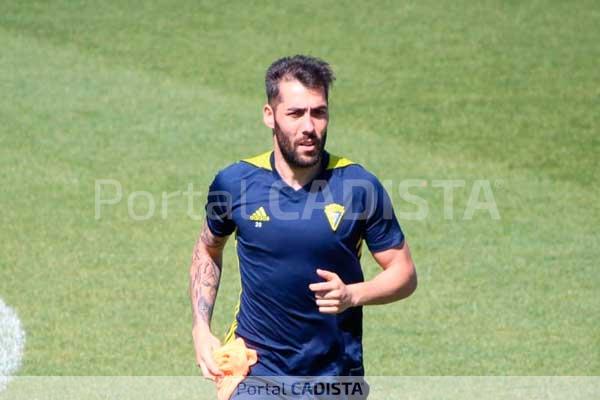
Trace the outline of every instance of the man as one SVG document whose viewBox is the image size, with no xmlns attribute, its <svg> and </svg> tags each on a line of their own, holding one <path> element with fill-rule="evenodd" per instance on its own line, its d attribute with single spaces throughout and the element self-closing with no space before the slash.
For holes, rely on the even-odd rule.
<svg viewBox="0 0 600 400">
<path fill-rule="evenodd" d="M 236 318 L 226 340 L 241 337 L 248 347 L 258 352 L 258 363 L 249 370 L 251 376 L 360 376 L 364 374 L 362 351 L 362 305 L 390 303 L 409 296 L 416 289 L 416 275 L 407 242 L 394 215 L 389 198 L 379 181 L 361 166 L 325 151 L 329 113 L 328 102 L 329 88 L 335 77 L 328 64 L 313 57 L 296 56 L 279 59 L 272 64 L 266 74 L 267 101 L 263 109 L 263 121 L 273 132 L 273 150 L 231 165 L 218 173 L 211 186 L 206 208 L 207 219 L 195 247 L 190 273 L 190 291 L 193 313 L 193 337 L 197 362 L 205 377 L 214 379 L 222 374 L 213 360 L 212 352 L 221 345 L 210 329 L 211 316 L 220 280 L 223 249 L 229 235 L 235 232 L 242 287 Z M 364 281 L 360 261 L 363 240 L 383 270 L 371 280 Z"/>
</svg>

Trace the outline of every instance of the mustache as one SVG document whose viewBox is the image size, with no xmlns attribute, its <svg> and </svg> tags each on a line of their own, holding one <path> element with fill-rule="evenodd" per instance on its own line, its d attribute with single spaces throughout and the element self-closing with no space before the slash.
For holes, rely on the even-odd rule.
<svg viewBox="0 0 600 400">
<path fill-rule="evenodd" d="M 318 137 L 314 136 L 316 137 L 306 138 L 301 140 L 295 143 L 298 145 L 313 145 L 321 143 L 321 141 Z"/>
<path fill-rule="evenodd" d="M 295 142 L 296 145 L 319 145 L 323 142 L 324 138 L 325 137 L 321 138 L 315 133 L 307 133 L 309 134 L 305 134 L 302 138 Z"/>
</svg>

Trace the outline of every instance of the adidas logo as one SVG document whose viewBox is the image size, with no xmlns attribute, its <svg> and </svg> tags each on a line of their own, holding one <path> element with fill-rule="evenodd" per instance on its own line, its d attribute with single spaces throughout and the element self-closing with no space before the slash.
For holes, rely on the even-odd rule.
<svg viewBox="0 0 600 400">
<path fill-rule="evenodd" d="M 260 222 L 266 222 L 270 220 L 270 218 L 267 214 L 264 208 L 265 207 L 261 207 L 251 214 L 249 218 L 251 221 Z"/>
</svg>

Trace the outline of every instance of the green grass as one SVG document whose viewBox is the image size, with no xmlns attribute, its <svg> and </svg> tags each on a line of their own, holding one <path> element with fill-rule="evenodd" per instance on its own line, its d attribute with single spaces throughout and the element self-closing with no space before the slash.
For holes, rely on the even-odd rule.
<svg viewBox="0 0 600 400">
<path fill-rule="evenodd" d="M 246 5 L 156 1 L 142 6 L 119 2 L 21 1 L 0 4 L 0 206 L 0 296 L 21 315 L 28 338 L 22 375 L 196 375 L 190 338 L 190 316 L 187 295 L 187 267 L 200 222 L 187 217 L 187 198 L 170 199 L 167 217 L 137 222 L 128 217 L 126 197 L 138 189 L 154 193 L 184 191 L 190 182 L 203 194 L 216 171 L 229 163 L 270 147 L 270 133 L 260 122 L 264 69 L 277 57 L 301 52 L 329 59 L 339 77 L 331 95 L 330 151 L 348 156 L 396 186 L 403 179 L 425 179 L 427 186 L 413 190 L 429 202 L 429 216 L 423 220 L 401 220 L 417 264 L 421 285 L 413 297 L 398 304 L 366 308 L 364 345 L 368 375 L 600 375 L 600 276 L 593 265 L 600 255 L 598 167 L 600 120 L 600 6 L 594 1 L 379 2 L 375 5 L 351 2 Z M 213 329 L 221 336 L 230 322 L 240 286 L 233 246 L 229 246 Z M 490 179 L 502 220 L 494 221 L 483 211 L 470 220 L 462 219 L 470 189 L 475 179 Z M 94 181 L 106 178 L 121 181 L 125 200 L 103 210 L 102 219 L 94 220 Z M 435 179 L 463 179 L 467 186 L 455 192 L 455 219 L 444 220 L 441 189 L 431 188 Z M 415 207 L 393 194 L 397 210 L 412 211 Z M 376 274 L 376 264 L 366 256 L 364 266 L 369 276 Z M 198 213 L 203 205 L 203 195 L 194 202 Z"/>
</svg>

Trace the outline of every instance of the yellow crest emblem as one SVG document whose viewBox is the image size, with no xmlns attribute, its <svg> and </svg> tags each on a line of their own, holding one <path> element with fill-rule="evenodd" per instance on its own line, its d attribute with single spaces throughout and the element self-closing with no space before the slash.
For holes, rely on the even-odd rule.
<svg viewBox="0 0 600 400">
<path fill-rule="evenodd" d="M 335 232 L 339 225 L 341 221 L 345 211 L 345 207 L 339 204 L 333 203 L 325 206 L 324 211 L 325 213 L 331 228 Z"/>
</svg>

